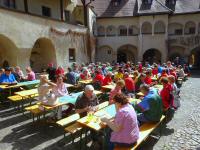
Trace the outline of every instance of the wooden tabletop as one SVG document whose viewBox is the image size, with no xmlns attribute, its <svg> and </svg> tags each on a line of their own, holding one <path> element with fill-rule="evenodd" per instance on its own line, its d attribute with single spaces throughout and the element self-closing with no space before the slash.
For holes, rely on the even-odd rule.
<svg viewBox="0 0 200 150">
<path fill-rule="evenodd" d="M 0 85 L 1 90 L 2 89 L 6 89 L 17 88 L 19 87 L 31 85 L 38 84 L 40 83 L 40 80 L 36 80 L 32 81 L 20 82 L 14 85 Z"/>
<path fill-rule="evenodd" d="M 17 92 L 15 92 L 15 94 L 21 96 L 21 97 L 25 97 L 34 95 L 38 94 L 38 89 L 30 89 L 32 90 L 28 90 Z"/>
<path fill-rule="evenodd" d="M 75 105 L 77 99 L 79 95 L 83 93 L 83 91 L 76 93 L 72 93 L 72 94 L 61 97 L 59 99 L 57 104 L 52 106 L 46 105 L 42 105 L 45 107 L 43 108 L 49 109 L 53 109 L 63 105 L 70 104 L 68 103 Z M 97 96 L 98 95 L 103 93 L 100 91 L 94 90 L 94 92 Z"/>
<path fill-rule="evenodd" d="M 114 84 L 110 84 L 108 85 L 102 86 L 102 88 L 112 90 L 114 88 L 115 88 L 116 85 Z"/>
<path fill-rule="evenodd" d="M 116 113 L 116 109 L 114 104 L 110 105 L 94 113 L 94 115 L 90 116 L 86 116 L 76 121 L 79 123 L 84 126 L 92 129 L 96 131 L 98 131 L 106 127 L 106 124 L 103 124 L 100 119 L 100 118 L 105 117 L 109 119 L 113 119 L 115 117 Z M 136 99 L 130 99 L 130 103 L 132 104 L 136 102 L 137 103 L 138 103 L 142 100 Z"/>
<path fill-rule="evenodd" d="M 79 81 L 79 83 L 84 84 L 91 84 L 92 83 L 92 79 L 88 79 L 90 80 L 83 80 Z"/>
</svg>

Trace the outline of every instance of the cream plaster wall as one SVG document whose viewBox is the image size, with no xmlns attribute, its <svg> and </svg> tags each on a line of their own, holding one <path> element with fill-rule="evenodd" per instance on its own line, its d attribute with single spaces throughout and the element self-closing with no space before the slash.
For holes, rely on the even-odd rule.
<svg viewBox="0 0 200 150">
<path fill-rule="evenodd" d="M 19 50 L 18 52 L 16 51 L 17 55 L 16 60 L 17 60 L 16 64 L 24 67 L 29 65 L 30 57 L 32 49 L 36 41 L 40 38 L 47 38 L 51 40 L 55 48 L 56 52 L 56 60 L 58 65 L 62 65 L 64 67 L 69 66 L 71 62 L 69 62 L 68 49 L 71 48 L 75 48 L 76 52 L 76 61 L 79 63 L 88 62 L 88 56 L 86 42 L 87 44 L 87 36 L 63 36 L 52 34 L 50 30 L 51 26 L 59 31 L 66 32 L 70 29 L 77 32 L 86 33 L 87 29 L 82 27 L 68 24 L 61 22 L 34 16 L 29 15 L 21 13 L 14 12 L 2 9 L 0 9 L 0 20 L 5 20 L 0 22 L 0 33 L 10 39 L 16 46 Z M 1 45 L 1 40 L 0 43 Z"/>
</svg>

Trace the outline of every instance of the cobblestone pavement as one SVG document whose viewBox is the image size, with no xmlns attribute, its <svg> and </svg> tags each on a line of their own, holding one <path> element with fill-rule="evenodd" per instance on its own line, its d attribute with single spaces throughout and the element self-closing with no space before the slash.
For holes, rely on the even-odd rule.
<svg viewBox="0 0 200 150">
<path fill-rule="evenodd" d="M 160 139 L 154 146 L 153 149 L 158 150 L 162 150 L 160 149 L 167 150 L 195 150 L 199 149 L 200 150 L 200 80 L 199 76 L 194 76 L 184 83 L 181 89 L 181 106 L 178 111 L 174 114 L 174 118 L 167 125 L 164 131 L 164 134 Z M 170 135 L 170 132 L 167 131 L 172 131 Z"/>
<path fill-rule="evenodd" d="M 173 119 L 165 126 L 160 139 L 155 141 L 153 138 L 149 138 L 141 147 L 140 149 L 145 150 L 193 150 L 200 149 L 200 75 L 198 76 L 194 76 L 184 83 L 181 89 L 181 106 L 176 112 Z M 0 150 L 30 150 L 28 149 L 39 150 L 43 149 L 46 150 L 62 150 L 60 149 L 74 150 L 79 149 L 79 143 L 72 144 L 70 141 L 70 136 L 63 140 L 63 130 L 58 127 L 49 125 L 45 125 L 41 123 L 37 124 L 33 124 L 31 119 L 12 109 L 0 106 Z"/>
</svg>

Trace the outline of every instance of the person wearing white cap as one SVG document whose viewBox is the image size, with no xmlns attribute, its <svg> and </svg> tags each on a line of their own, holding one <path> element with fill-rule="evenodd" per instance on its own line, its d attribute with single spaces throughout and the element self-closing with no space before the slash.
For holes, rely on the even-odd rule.
<svg viewBox="0 0 200 150">
<path fill-rule="evenodd" d="M 98 105 L 99 102 L 97 97 L 94 93 L 94 87 L 91 85 L 86 85 L 84 90 L 83 94 L 82 94 L 78 97 L 76 102 L 75 105 L 75 109 L 76 113 L 78 113 L 82 116 L 86 116 L 87 114 L 87 112 L 91 111 L 95 111 L 95 109 L 98 109 L 94 106 Z"/>
</svg>

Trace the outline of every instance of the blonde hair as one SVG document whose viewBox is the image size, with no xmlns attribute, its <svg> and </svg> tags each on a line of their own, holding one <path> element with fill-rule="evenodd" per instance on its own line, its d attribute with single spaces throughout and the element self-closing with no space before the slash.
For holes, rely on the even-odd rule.
<svg viewBox="0 0 200 150">
<path fill-rule="evenodd" d="M 121 87 L 122 89 L 125 85 L 125 84 L 124 80 L 121 80 L 117 81 L 116 85 Z"/>
</svg>

